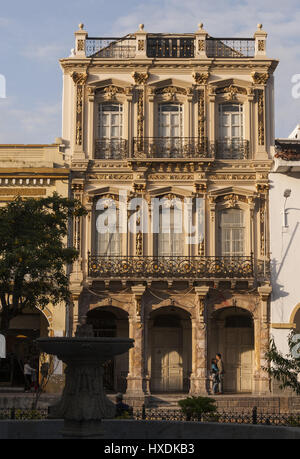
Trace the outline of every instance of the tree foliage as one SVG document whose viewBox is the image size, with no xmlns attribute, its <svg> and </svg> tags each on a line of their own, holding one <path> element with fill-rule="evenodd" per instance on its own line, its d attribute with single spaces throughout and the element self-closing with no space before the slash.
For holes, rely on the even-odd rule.
<svg viewBox="0 0 300 459">
<path fill-rule="evenodd" d="M 292 332 L 289 336 L 288 342 L 289 346 L 289 352 L 287 355 L 283 355 L 277 348 L 273 339 L 270 342 L 269 350 L 266 354 L 266 358 L 269 364 L 268 368 L 264 368 L 272 377 L 280 383 L 279 387 L 282 389 L 291 388 L 298 395 L 300 395 L 300 382 L 299 378 L 300 372 L 300 355 L 299 351 L 300 347 L 300 336 Z"/>
<path fill-rule="evenodd" d="M 56 193 L 49 197 L 38 199 L 29 198 L 24 200 L 18 197 L 6 206 L 0 209 L 0 303 L 1 315 L 0 330 L 4 331 L 8 329 L 10 320 L 22 313 L 23 309 L 43 308 L 50 302 L 54 305 L 69 298 L 68 277 L 66 273 L 66 265 L 74 262 L 78 255 L 77 251 L 72 247 L 67 247 L 68 224 L 71 217 L 84 215 L 86 211 L 78 201 L 61 197 Z"/>
<path fill-rule="evenodd" d="M 203 414 L 212 414 L 216 413 L 217 409 L 215 403 L 215 399 L 207 397 L 203 397 L 199 396 L 198 397 L 192 396 L 182 400 L 178 401 L 178 403 L 183 413 L 186 415 L 187 419 L 189 419 L 193 417 L 201 419 Z"/>
</svg>

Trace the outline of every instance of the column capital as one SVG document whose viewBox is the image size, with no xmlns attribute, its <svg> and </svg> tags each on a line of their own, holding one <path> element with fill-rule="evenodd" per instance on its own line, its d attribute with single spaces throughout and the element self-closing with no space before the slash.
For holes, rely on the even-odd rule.
<svg viewBox="0 0 300 459">
<path fill-rule="evenodd" d="M 268 300 L 270 295 L 272 291 L 272 288 L 270 284 L 266 284 L 258 288 L 258 292 L 260 296 L 263 301 L 267 301 Z"/>
<path fill-rule="evenodd" d="M 135 285 L 131 287 L 132 293 L 136 296 L 142 296 L 144 293 L 146 289 L 146 286 L 142 285 Z"/>
<path fill-rule="evenodd" d="M 199 296 L 205 298 L 207 295 L 210 289 L 210 287 L 208 286 L 198 286 L 196 287 L 195 288 L 195 293 Z"/>
</svg>

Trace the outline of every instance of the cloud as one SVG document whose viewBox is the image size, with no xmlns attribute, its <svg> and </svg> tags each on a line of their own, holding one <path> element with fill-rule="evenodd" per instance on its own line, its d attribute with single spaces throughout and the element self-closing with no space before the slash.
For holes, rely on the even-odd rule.
<svg viewBox="0 0 300 459">
<path fill-rule="evenodd" d="M 0 116 L 1 120 L 0 143 L 52 143 L 55 137 L 61 136 L 61 102 L 59 101 L 50 103 L 46 100 L 28 108 L 18 108 L 17 99 L 11 98 L 4 100 L 0 100 Z"/>
<path fill-rule="evenodd" d="M 50 44 L 46 45 L 37 45 L 29 46 L 19 52 L 23 57 L 35 60 L 44 61 L 51 61 L 51 62 L 56 60 L 60 57 L 65 55 L 66 51 L 65 45 L 57 44 Z"/>
</svg>

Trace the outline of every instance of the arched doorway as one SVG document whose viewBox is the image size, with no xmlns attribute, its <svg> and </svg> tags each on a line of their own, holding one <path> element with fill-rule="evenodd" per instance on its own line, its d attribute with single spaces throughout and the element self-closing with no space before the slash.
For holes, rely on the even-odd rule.
<svg viewBox="0 0 300 459">
<path fill-rule="evenodd" d="M 189 380 L 191 372 L 191 324 L 190 315 L 182 309 L 174 307 L 165 307 L 155 311 L 150 316 L 149 345 L 150 352 L 149 361 L 149 367 L 151 370 L 150 391 L 156 393 L 185 392 L 189 392 Z"/>
<path fill-rule="evenodd" d="M 296 326 L 295 330 L 296 332 L 296 333 L 300 334 L 300 306 L 296 313 L 294 317 L 294 322 Z"/>
<path fill-rule="evenodd" d="M 253 389 L 254 346 L 254 327 L 252 315 L 247 311 L 237 307 L 230 307 L 214 313 L 212 321 L 210 357 L 214 358 L 216 353 L 221 353 L 225 368 L 224 383 L 224 392 L 231 393 L 251 393 Z"/>
<path fill-rule="evenodd" d="M 128 314 L 127 312 L 119 308 L 107 306 L 108 307 L 101 307 L 88 311 L 86 323 L 93 325 L 94 335 L 96 337 L 129 337 Z M 104 366 L 104 379 L 103 377 L 104 386 L 108 391 L 125 393 L 127 386 L 126 379 L 128 374 L 129 364 L 129 354 L 127 353 L 116 357 L 110 361 L 106 362 Z"/>
<path fill-rule="evenodd" d="M 48 336 L 48 330 L 49 324 L 44 314 L 37 309 L 33 310 L 25 310 L 22 314 L 15 317 L 10 321 L 9 328 L 5 334 L 6 346 L 6 359 L 0 359 L 0 386 L 24 387 L 24 376 L 23 369 L 25 360 L 28 360 L 32 368 L 39 369 L 39 363 L 40 351 L 36 343 L 36 339 L 40 337 L 44 337 Z"/>
</svg>

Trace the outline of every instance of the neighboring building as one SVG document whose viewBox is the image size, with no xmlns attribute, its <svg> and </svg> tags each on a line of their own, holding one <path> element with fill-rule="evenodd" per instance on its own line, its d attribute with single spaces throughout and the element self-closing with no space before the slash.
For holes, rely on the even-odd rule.
<svg viewBox="0 0 300 459">
<path fill-rule="evenodd" d="M 71 57 L 60 60 L 63 73 L 63 140 L 70 158 L 73 195 L 87 207 L 89 215 L 73 223 L 73 241 L 81 253 L 71 275 L 73 302 L 72 324 L 74 333 L 77 324 L 86 321 L 94 325 L 95 336 L 129 336 L 135 339 L 135 346 L 127 356 L 121 356 L 106 366 L 105 386 L 126 393 L 127 398 L 142 402 L 150 393 L 187 392 L 194 394 L 206 393 L 211 358 L 218 352 L 222 353 L 226 369 L 225 390 L 231 392 L 266 394 L 270 389 L 269 377 L 263 369 L 270 334 L 269 213 L 269 177 L 274 151 L 274 90 L 273 73 L 279 62 L 266 56 L 266 35 L 260 24 L 252 39 L 210 38 L 201 25 L 195 34 L 149 34 L 141 24 L 139 31 L 122 38 L 90 38 L 80 25 Z M 193 203 L 188 210 L 189 222 L 196 227 L 196 238 L 191 245 L 180 230 L 181 209 L 191 199 Z M 97 231 L 104 213 L 114 206 L 117 213 L 116 232 L 112 234 Z M 154 198 L 166 199 L 156 216 L 151 207 Z M 170 211 L 170 233 L 166 232 L 162 215 L 167 207 Z M 135 232 L 127 232 L 123 225 L 124 212 L 135 228 Z M 144 198 L 143 211 L 137 208 L 133 198 Z M 156 217 L 158 232 L 154 234 L 151 225 Z"/>
<path fill-rule="evenodd" d="M 69 189 L 69 170 L 64 159 L 64 146 L 61 139 L 56 139 L 55 144 L 51 145 L 0 145 L 0 206 L 4 206 L 18 195 L 22 197 L 45 197 L 51 195 L 55 191 L 62 196 L 68 197 Z M 38 369 L 39 351 L 34 342 L 39 336 L 63 336 L 66 332 L 66 309 L 64 303 L 54 307 L 50 305 L 41 311 L 27 311 L 11 320 L 10 329 L 6 336 L 6 359 L 0 359 L 0 386 L 20 386 L 24 385 L 23 368 L 24 359 L 29 358 L 32 364 Z M 61 388 L 62 376 L 61 365 L 59 365 L 47 389 L 50 391 L 57 390 L 57 384 Z"/>
<path fill-rule="evenodd" d="M 288 353 L 288 336 L 292 330 L 297 330 L 300 334 L 300 295 L 299 272 L 299 257 L 300 235 L 299 221 L 300 215 L 299 197 L 300 189 L 300 125 L 298 125 L 287 139 L 276 139 L 276 153 L 274 159 L 274 164 L 270 178 L 270 240 L 272 276 L 272 296 L 271 309 L 272 335 L 279 350 L 284 353 Z"/>
</svg>

